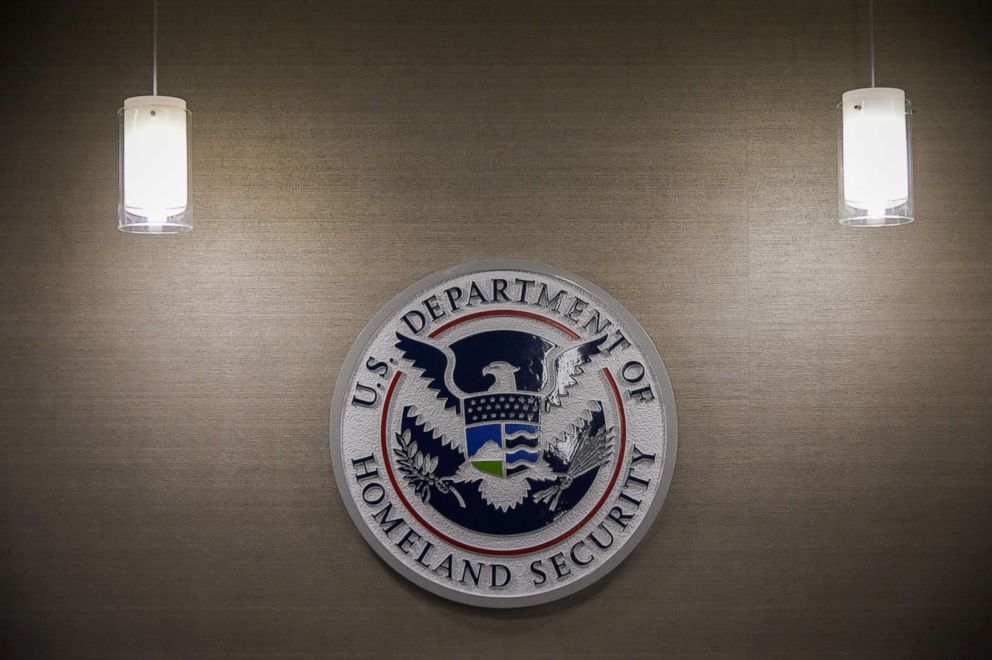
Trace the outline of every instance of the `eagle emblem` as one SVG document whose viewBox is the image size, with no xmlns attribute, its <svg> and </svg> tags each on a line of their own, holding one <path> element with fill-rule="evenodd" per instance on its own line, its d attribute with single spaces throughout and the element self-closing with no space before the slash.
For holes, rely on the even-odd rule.
<svg viewBox="0 0 992 660">
<path fill-rule="evenodd" d="M 423 588 L 463 604 L 514 607 L 545 603 L 580 589 L 618 564 L 645 533 L 659 512 L 672 479 L 677 448 L 675 400 L 665 366 L 646 331 L 622 304 L 590 282 L 552 266 L 505 258 L 454 265 L 410 285 L 376 314 L 352 345 L 337 380 L 330 412 L 329 446 L 335 481 L 348 514 L 368 543 L 391 567 Z"/>
<path fill-rule="evenodd" d="M 614 429 L 607 426 L 601 401 L 575 402 L 581 410 L 569 419 L 561 416 L 570 390 L 586 375 L 586 368 L 601 352 L 607 335 L 561 346 L 541 336 L 517 330 L 490 330 L 470 335 L 447 344 L 424 341 L 397 332 L 395 346 L 418 378 L 413 387 L 423 389 L 417 406 L 406 406 L 394 449 L 403 475 L 422 498 L 455 522 L 488 533 L 516 533 L 544 526 L 574 506 L 592 483 L 596 471 L 612 457 Z M 471 511 L 476 501 L 484 505 Z"/>
</svg>

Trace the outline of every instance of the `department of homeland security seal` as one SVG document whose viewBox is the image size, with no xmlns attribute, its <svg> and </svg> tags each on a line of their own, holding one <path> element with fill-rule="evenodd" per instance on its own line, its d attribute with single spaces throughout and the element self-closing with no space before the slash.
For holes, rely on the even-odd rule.
<svg viewBox="0 0 992 660">
<path fill-rule="evenodd" d="M 471 262 L 437 273 L 405 289 L 372 319 L 352 348 L 338 378 L 331 409 L 330 446 L 335 479 L 351 517 L 371 547 L 400 574 L 435 593 L 455 601 L 489 607 L 517 607 L 552 601 L 587 586 L 620 563 L 646 532 L 659 511 L 671 481 L 676 455 L 676 413 L 672 388 L 660 356 L 641 326 L 615 299 L 591 283 L 555 268 L 523 260 Z"/>
</svg>

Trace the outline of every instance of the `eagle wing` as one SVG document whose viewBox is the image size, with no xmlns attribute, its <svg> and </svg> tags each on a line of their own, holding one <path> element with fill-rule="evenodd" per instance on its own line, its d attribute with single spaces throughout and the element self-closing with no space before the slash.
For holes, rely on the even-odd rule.
<svg viewBox="0 0 992 660">
<path fill-rule="evenodd" d="M 551 406 L 562 406 L 561 397 L 566 396 L 569 388 L 577 383 L 576 376 L 583 373 L 582 366 L 589 363 L 592 357 L 602 352 L 600 348 L 607 338 L 607 334 L 590 341 L 578 344 L 563 351 L 556 359 L 551 390 L 545 397 L 545 409 L 550 410 Z"/>
<path fill-rule="evenodd" d="M 421 372 L 421 377 L 428 381 L 427 388 L 437 392 L 436 398 L 444 400 L 444 409 L 454 408 L 455 412 L 460 414 L 461 399 L 448 386 L 446 376 L 449 367 L 453 366 L 453 357 L 450 361 L 446 352 L 435 346 L 403 335 L 397 332 L 397 341 L 395 345 L 402 353 L 403 358 L 409 361 L 413 367 Z"/>
</svg>

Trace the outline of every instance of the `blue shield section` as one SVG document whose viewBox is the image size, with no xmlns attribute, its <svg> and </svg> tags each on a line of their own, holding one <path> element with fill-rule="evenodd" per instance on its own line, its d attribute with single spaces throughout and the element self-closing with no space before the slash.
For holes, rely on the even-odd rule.
<svg viewBox="0 0 992 660">
<path fill-rule="evenodd" d="M 538 446 L 540 429 L 540 425 L 501 421 L 466 427 L 466 444 L 467 456 L 472 465 L 482 472 L 501 477 L 508 477 L 525 470 L 537 463 L 541 456 L 541 452 Z"/>
<path fill-rule="evenodd" d="M 503 446 L 502 424 L 495 423 L 493 424 L 487 424 L 466 428 L 467 452 L 469 459 L 473 458 L 482 448 L 487 442 L 494 442 L 501 450 Z"/>
<path fill-rule="evenodd" d="M 508 477 L 525 470 L 537 463 L 541 456 L 541 452 L 538 446 L 540 426 L 535 424 L 507 423 L 504 426 L 504 454 L 505 476 Z"/>
</svg>

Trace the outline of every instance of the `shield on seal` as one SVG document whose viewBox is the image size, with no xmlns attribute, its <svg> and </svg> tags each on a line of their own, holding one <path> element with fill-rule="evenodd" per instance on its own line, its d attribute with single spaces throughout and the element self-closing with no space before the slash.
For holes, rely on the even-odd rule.
<svg viewBox="0 0 992 660">
<path fill-rule="evenodd" d="M 541 397 L 532 394 L 520 392 L 490 394 L 468 398 L 465 402 L 465 423 L 466 455 L 472 466 L 484 473 L 504 478 L 510 477 L 526 470 L 536 464 L 541 457 L 542 450 L 539 445 L 540 431 Z"/>
</svg>

